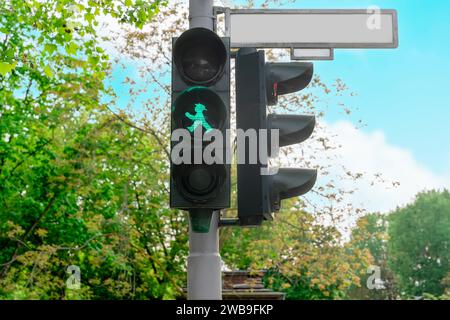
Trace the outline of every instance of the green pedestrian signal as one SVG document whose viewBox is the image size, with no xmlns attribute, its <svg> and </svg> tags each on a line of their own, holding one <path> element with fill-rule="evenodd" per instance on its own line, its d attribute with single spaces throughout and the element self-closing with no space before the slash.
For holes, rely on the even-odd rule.
<svg viewBox="0 0 450 320">
<path fill-rule="evenodd" d="M 216 210 L 229 207 L 231 190 L 230 165 L 222 161 L 211 163 L 202 158 L 204 151 L 217 136 L 211 136 L 205 133 L 220 133 L 223 139 L 227 139 L 227 131 L 230 127 L 230 37 L 219 37 L 214 31 L 203 28 L 192 28 L 183 33 L 180 37 L 173 39 L 172 73 L 172 82 L 171 131 L 182 134 L 182 138 L 171 140 L 171 152 L 178 143 L 185 145 L 176 161 L 171 160 L 170 199 L 171 208 L 194 210 L 197 214 L 199 209 Z M 213 155 L 217 159 L 226 154 L 227 143 L 223 143 L 222 149 Z M 204 232 L 205 228 L 196 223 L 192 226 L 196 231 Z M 195 158 L 198 153 L 202 155 L 201 159 Z M 204 211 L 208 214 L 210 219 L 210 211 Z M 203 220 L 197 215 L 196 219 Z M 200 135 L 196 134 L 200 130 Z M 179 159 L 183 159 L 180 164 Z"/>
<path fill-rule="evenodd" d="M 208 110 L 207 109 L 204 105 L 200 103 L 196 103 L 195 106 L 195 115 L 193 115 L 188 112 L 185 113 L 185 116 L 189 119 L 193 121 L 193 124 L 187 128 L 191 133 L 195 131 L 195 130 L 198 126 L 202 126 L 206 131 L 207 132 L 211 130 L 212 130 L 212 128 L 205 118 L 203 112 Z"/>
<path fill-rule="evenodd" d="M 228 114 L 226 105 L 224 103 L 220 95 L 210 88 L 202 86 L 193 86 L 181 91 L 174 101 L 172 108 L 172 119 L 175 125 L 174 125 L 173 129 L 178 129 L 182 128 L 187 130 L 192 136 L 198 127 L 203 127 L 205 133 L 213 130 L 214 129 L 221 130 L 225 129 Z"/>
</svg>

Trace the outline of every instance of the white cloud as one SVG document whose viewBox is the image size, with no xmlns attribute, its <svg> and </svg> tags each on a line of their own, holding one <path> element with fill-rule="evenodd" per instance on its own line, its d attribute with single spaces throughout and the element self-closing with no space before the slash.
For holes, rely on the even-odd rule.
<svg viewBox="0 0 450 320">
<path fill-rule="evenodd" d="M 360 206 L 372 212 L 377 211 L 386 212 L 394 209 L 398 206 L 402 206 L 412 201 L 418 192 L 425 190 L 450 187 L 450 180 L 436 174 L 418 162 L 409 150 L 390 144 L 381 130 L 367 133 L 357 129 L 349 122 L 338 122 L 324 127 L 330 133 L 335 135 L 333 141 L 342 146 L 334 151 L 336 161 L 355 173 L 364 173 L 363 178 L 355 181 L 335 179 L 336 183 L 339 187 L 354 187 L 358 189 L 352 194 L 346 196 L 346 202 L 356 206 Z M 332 176 L 338 177 L 341 173 L 336 165 L 332 165 L 330 171 Z M 322 158 L 318 162 L 326 162 L 331 160 Z M 381 178 L 376 178 L 376 174 L 382 174 Z M 395 186 L 396 181 L 399 185 Z"/>
</svg>

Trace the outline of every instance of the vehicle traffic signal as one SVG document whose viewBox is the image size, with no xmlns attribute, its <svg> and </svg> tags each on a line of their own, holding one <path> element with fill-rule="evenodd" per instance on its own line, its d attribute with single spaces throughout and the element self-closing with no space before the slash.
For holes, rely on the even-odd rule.
<svg viewBox="0 0 450 320">
<path fill-rule="evenodd" d="M 280 147 L 299 143 L 305 140 L 312 134 L 315 124 L 315 117 L 310 115 L 266 114 L 267 105 L 275 105 L 278 100 L 278 96 L 303 90 L 310 83 L 313 73 L 313 64 L 300 62 L 278 63 L 265 63 L 265 51 L 248 48 L 238 50 L 236 57 L 236 121 L 239 138 L 239 129 L 246 133 L 249 129 L 258 131 L 266 129 L 268 134 L 268 143 L 272 140 L 270 135 L 278 133 Z M 238 156 L 237 174 L 238 210 L 238 216 L 241 225 L 258 226 L 265 220 L 272 220 L 272 213 L 280 210 L 282 200 L 301 195 L 309 191 L 314 185 L 317 175 L 317 170 L 293 168 L 280 168 L 277 173 L 270 175 L 267 170 L 267 161 L 269 156 L 275 156 L 269 153 L 272 147 L 261 145 L 261 139 L 257 144 L 258 162 L 249 164 L 250 151 L 255 152 L 255 148 L 250 146 L 247 140 L 240 140 L 244 145 L 245 152 Z M 238 159 L 244 156 L 245 162 Z"/>
<path fill-rule="evenodd" d="M 226 131 L 230 125 L 229 113 L 230 107 L 230 46 L 229 38 L 221 38 L 213 31 L 203 28 L 194 28 L 185 32 L 178 38 L 173 39 L 172 75 L 171 148 L 170 204 L 172 208 L 187 209 L 201 208 L 206 209 L 218 209 L 230 207 L 230 167 L 225 160 L 227 143 L 223 140 L 221 154 L 214 154 L 216 160 L 212 163 L 203 159 L 203 153 L 211 141 L 206 141 L 209 133 L 220 132 L 225 141 Z M 210 135 L 209 140 L 216 142 Z"/>
</svg>

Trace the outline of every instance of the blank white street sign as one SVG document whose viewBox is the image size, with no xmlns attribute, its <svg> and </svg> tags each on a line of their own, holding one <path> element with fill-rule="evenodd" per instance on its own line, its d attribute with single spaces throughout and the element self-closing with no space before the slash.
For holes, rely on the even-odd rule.
<svg viewBox="0 0 450 320">
<path fill-rule="evenodd" d="M 228 31 L 231 35 L 231 47 L 283 48 L 384 48 L 396 48 L 398 44 L 398 33 L 397 14 L 396 10 L 377 10 L 373 9 L 355 10 L 298 10 L 248 9 L 232 9 L 229 13 Z"/>
<path fill-rule="evenodd" d="M 324 49 L 316 48 L 291 48 L 291 60 L 333 60 L 334 58 L 334 52 L 332 48 L 322 48 Z"/>
</svg>

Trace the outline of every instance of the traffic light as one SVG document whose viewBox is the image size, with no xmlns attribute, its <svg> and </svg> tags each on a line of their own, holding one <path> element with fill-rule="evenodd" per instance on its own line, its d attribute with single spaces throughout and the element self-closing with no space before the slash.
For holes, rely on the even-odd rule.
<svg viewBox="0 0 450 320">
<path fill-rule="evenodd" d="M 315 124 L 315 117 L 307 115 L 266 114 L 267 105 L 275 105 L 278 100 L 278 96 L 299 91 L 305 88 L 311 81 L 313 73 L 313 63 L 294 62 L 284 63 L 265 63 L 265 53 L 254 49 L 246 48 L 239 50 L 236 56 L 236 120 L 239 145 L 239 131 L 247 133 L 249 129 L 257 130 L 266 129 L 268 134 L 267 142 L 271 142 L 271 134 L 278 131 L 279 143 L 280 147 L 299 143 L 305 140 L 312 134 Z M 258 157 L 257 163 L 248 163 L 250 151 L 255 152 L 255 148 L 251 147 L 247 139 L 242 139 L 244 153 L 238 156 L 237 174 L 238 210 L 239 221 L 241 225 L 258 226 L 264 220 L 272 220 L 272 213 L 280 210 L 282 200 L 305 194 L 313 187 L 317 176 L 317 170 L 293 168 L 280 168 L 276 174 L 268 174 L 267 167 L 267 158 L 274 155 L 270 154 L 271 147 L 261 145 L 261 135 L 258 135 L 259 139 L 256 150 Z M 240 156 L 245 159 L 245 163 L 239 160 Z"/>
<path fill-rule="evenodd" d="M 221 38 L 211 30 L 203 28 L 194 28 L 185 32 L 179 37 L 173 39 L 172 73 L 171 148 L 170 203 L 172 208 L 187 209 L 219 209 L 229 207 L 230 199 L 230 168 L 226 161 L 226 132 L 230 125 L 229 115 L 230 105 L 230 60 L 229 55 L 230 49 L 229 38 Z M 206 161 L 203 157 L 203 153 L 210 142 L 204 139 L 210 132 L 220 132 L 223 138 L 223 146 L 218 153 L 214 152 L 214 163 Z M 216 142 L 214 138 L 209 137 L 212 142 Z"/>
</svg>

